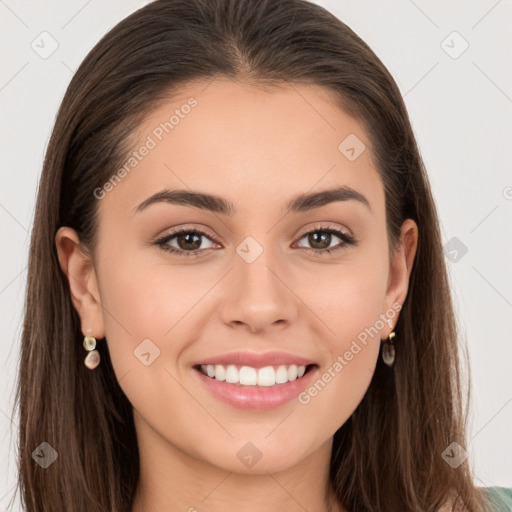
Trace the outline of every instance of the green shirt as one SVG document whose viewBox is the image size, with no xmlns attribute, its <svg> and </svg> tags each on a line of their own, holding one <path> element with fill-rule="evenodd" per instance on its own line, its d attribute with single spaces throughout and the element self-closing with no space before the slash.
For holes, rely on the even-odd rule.
<svg viewBox="0 0 512 512">
<path fill-rule="evenodd" d="M 484 493 L 489 505 L 489 507 L 486 512 L 512 512 L 512 488 L 500 487 L 495 486 L 491 487 L 482 487 L 481 489 Z"/>
</svg>

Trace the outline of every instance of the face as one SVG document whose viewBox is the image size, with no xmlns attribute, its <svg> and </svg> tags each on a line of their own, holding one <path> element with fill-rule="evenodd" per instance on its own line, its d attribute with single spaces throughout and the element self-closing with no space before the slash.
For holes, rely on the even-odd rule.
<svg viewBox="0 0 512 512">
<path fill-rule="evenodd" d="M 359 124 L 336 107 L 325 90 L 315 86 L 285 86 L 267 91 L 217 78 L 213 83 L 189 86 L 152 113 L 141 125 L 132 143 L 137 163 L 97 192 L 100 223 L 94 269 L 84 280 L 84 295 L 74 297 L 85 335 L 87 328 L 108 347 L 119 383 L 133 406 L 140 445 L 155 446 L 154 439 L 166 449 L 228 471 L 260 473 L 278 471 L 299 463 L 329 444 L 335 431 L 350 417 L 368 389 L 377 361 L 380 343 L 392 330 L 405 297 L 415 244 L 413 236 L 392 262 L 388 257 L 384 188 L 372 160 L 370 140 Z M 198 365 L 214 359 L 234 380 L 241 372 L 244 384 L 222 381 L 222 368 L 212 365 L 218 379 L 203 375 Z M 302 377 L 294 378 L 293 362 L 305 367 Z M 249 359 L 253 356 L 270 356 L 284 352 L 283 359 Z M 402 233 L 414 233 L 412 220 L 405 222 Z M 209 194 L 222 200 L 201 199 L 191 193 Z M 228 360 L 228 356 L 241 352 L 240 359 Z M 262 458 L 252 466 L 248 457 Z M 273 379 L 292 381 L 270 385 Z M 255 377 L 262 385 L 249 384 Z M 319 194 L 337 188 L 338 193 Z M 96 300 L 84 300 L 87 293 Z"/>
</svg>

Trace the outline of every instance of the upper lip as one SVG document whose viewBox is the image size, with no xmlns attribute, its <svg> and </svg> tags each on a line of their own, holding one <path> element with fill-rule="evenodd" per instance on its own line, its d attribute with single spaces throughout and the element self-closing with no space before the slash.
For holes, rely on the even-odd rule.
<svg viewBox="0 0 512 512">
<path fill-rule="evenodd" d="M 209 365 L 229 365 L 248 366 L 256 368 L 261 368 L 266 366 L 279 365 L 290 365 L 294 364 L 298 366 L 304 366 L 316 364 L 315 361 L 284 352 L 275 351 L 259 353 L 255 352 L 239 351 L 207 358 L 196 362 L 192 366 Z"/>
</svg>

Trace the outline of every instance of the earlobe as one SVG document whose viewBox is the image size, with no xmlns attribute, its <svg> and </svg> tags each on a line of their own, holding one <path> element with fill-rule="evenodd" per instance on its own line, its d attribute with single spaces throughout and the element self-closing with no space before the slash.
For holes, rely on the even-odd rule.
<svg viewBox="0 0 512 512">
<path fill-rule="evenodd" d="M 79 237 L 74 229 L 67 227 L 61 227 L 55 236 L 55 240 L 59 261 L 62 271 L 66 275 L 73 304 L 81 319 L 82 328 L 84 335 L 92 330 L 95 337 L 100 339 L 104 337 L 104 329 L 102 309 L 95 269 L 91 257 L 79 246 Z"/>
</svg>

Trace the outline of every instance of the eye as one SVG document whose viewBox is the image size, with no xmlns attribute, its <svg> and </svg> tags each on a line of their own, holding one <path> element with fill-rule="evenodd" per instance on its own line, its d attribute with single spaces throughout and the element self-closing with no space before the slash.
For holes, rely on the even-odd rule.
<svg viewBox="0 0 512 512">
<path fill-rule="evenodd" d="M 175 254 L 179 256 L 199 256 L 199 254 L 214 247 L 202 247 L 202 239 L 206 238 L 215 244 L 211 237 L 204 232 L 196 229 L 186 228 L 181 228 L 170 233 L 153 242 L 164 251 Z M 348 245 L 357 245 L 356 239 L 351 235 L 340 230 L 324 226 L 317 226 L 312 230 L 304 234 L 299 241 L 307 237 L 307 241 L 314 247 L 301 247 L 316 254 L 324 254 L 344 248 Z M 331 243 L 337 238 L 341 243 L 334 247 L 330 247 Z"/>
<path fill-rule="evenodd" d="M 305 247 L 304 248 L 316 254 L 323 254 L 345 248 L 348 245 L 357 245 L 357 241 L 353 236 L 334 228 L 323 226 L 317 226 L 312 230 L 304 234 L 299 241 L 307 237 L 307 242 L 312 246 L 311 248 Z M 330 244 L 337 238 L 342 243 L 334 247 L 330 247 Z"/>
<path fill-rule="evenodd" d="M 175 231 L 155 241 L 155 244 L 165 251 L 176 254 L 180 256 L 198 256 L 199 253 L 211 247 L 201 248 L 202 244 L 202 238 L 206 238 L 212 240 L 207 234 L 199 230 L 183 228 Z M 170 245 L 170 242 L 174 240 L 177 245 Z"/>
</svg>

